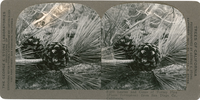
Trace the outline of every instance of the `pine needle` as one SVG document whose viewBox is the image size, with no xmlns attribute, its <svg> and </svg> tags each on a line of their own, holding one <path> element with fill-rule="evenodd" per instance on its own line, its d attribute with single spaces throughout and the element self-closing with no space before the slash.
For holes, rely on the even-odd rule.
<svg viewBox="0 0 200 100">
<path fill-rule="evenodd" d="M 100 89 L 100 82 L 101 84 L 100 77 L 100 71 L 99 73 L 100 66 L 96 65 L 92 65 L 80 64 L 81 65 L 77 65 L 69 68 L 66 68 L 62 70 L 61 71 L 63 75 L 65 82 L 64 84 L 68 86 L 71 89 L 79 90 L 92 89 Z"/>
<path fill-rule="evenodd" d="M 101 49 L 100 44 L 101 46 L 100 39 L 101 38 L 99 38 L 101 34 L 100 33 L 100 20 L 99 16 L 97 16 L 93 19 L 95 20 L 88 19 L 88 17 L 83 17 L 83 15 L 80 19 L 79 23 L 78 23 L 79 25 L 73 40 L 72 45 L 69 46 L 69 51 L 72 56 L 72 59 L 77 60 L 80 62 L 100 62 L 101 58 Z"/>
<path fill-rule="evenodd" d="M 164 63 L 166 63 L 162 65 L 168 65 L 167 63 L 172 61 L 174 63 L 172 64 L 179 63 L 186 63 L 186 28 L 184 19 L 181 17 L 177 16 L 177 18 L 175 20 L 174 24 L 172 24 L 171 30 L 170 30 L 168 39 L 166 41 L 163 45 L 161 50 L 160 53 L 161 51 L 161 64 Z M 167 61 L 165 60 L 168 59 Z"/>
<path fill-rule="evenodd" d="M 157 69 L 153 71 L 153 77 L 152 81 L 154 85 L 154 87 L 160 90 L 185 90 L 186 88 L 186 70 L 183 66 L 185 65 L 172 65 L 161 69 Z"/>
</svg>

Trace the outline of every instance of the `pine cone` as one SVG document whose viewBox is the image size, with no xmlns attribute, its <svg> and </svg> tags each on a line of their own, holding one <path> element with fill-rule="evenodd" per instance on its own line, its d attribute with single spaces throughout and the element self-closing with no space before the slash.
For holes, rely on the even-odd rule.
<svg viewBox="0 0 200 100">
<path fill-rule="evenodd" d="M 134 53 L 132 55 L 132 59 L 135 61 L 131 64 L 131 68 L 134 70 L 145 71 L 150 71 L 156 68 L 158 63 L 159 63 L 160 54 L 157 47 L 155 45 L 148 43 L 144 43 L 146 44 L 139 45 L 136 49 Z"/>
<path fill-rule="evenodd" d="M 43 56 L 42 58 L 47 67 L 51 70 L 58 70 L 62 68 L 66 67 L 66 65 L 69 59 L 68 56 L 68 51 L 67 47 L 57 42 L 53 42 L 55 43 L 52 43 L 48 45 L 47 46 L 44 51 Z"/>
<path fill-rule="evenodd" d="M 41 44 L 39 39 L 35 37 L 31 36 L 33 37 L 31 37 L 25 41 L 22 45 L 21 50 L 22 48 L 23 53 L 27 53 L 27 55 L 24 55 L 24 58 L 33 59 L 41 58 L 43 47 L 43 45 Z"/>
</svg>

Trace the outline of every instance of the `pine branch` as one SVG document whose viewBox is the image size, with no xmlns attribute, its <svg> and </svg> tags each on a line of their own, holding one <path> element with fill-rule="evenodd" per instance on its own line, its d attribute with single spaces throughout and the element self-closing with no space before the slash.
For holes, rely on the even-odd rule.
<svg viewBox="0 0 200 100">
<path fill-rule="evenodd" d="M 131 63 L 135 60 L 119 60 L 115 59 L 111 60 L 103 59 L 102 58 L 101 63 L 106 64 L 118 64 L 127 63 Z"/>
<path fill-rule="evenodd" d="M 16 65 L 20 65 L 29 64 L 41 63 L 42 61 L 42 59 L 16 59 Z M 118 64 L 127 63 L 131 63 L 134 61 L 132 60 L 118 60 L 114 59 L 112 60 L 102 59 L 102 62 L 100 63 L 107 64 Z"/>
<path fill-rule="evenodd" d="M 42 59 L 16 59 L 16 65 L 21 65 L 30 64 L 41 63 L 42 61 Z"/>
</svg>

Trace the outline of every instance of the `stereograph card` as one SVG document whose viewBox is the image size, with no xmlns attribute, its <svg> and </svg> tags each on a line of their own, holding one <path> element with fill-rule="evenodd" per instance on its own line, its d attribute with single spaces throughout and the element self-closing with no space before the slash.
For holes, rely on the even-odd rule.
<svg viewBox="0 0 200 100">
<path fill-rule="evenodd" d="M 155 100 L 197 100 L 200 96 L 200 81 L 199 52 L 200 48 L 198 38 L 200 37 L 198 29 L 200 26 L 200 6 L 198 2 L 192 1 L 111 1 L 57 0 L 6 0 L 1 3 L 1 45 L 0 61 L 1 65 L 0 90 L 1 97 L 7 99 L 115 99 L 119 100 L 130 99 L 137 99 L 144 100 L 148 99 Z"/>
</svg>

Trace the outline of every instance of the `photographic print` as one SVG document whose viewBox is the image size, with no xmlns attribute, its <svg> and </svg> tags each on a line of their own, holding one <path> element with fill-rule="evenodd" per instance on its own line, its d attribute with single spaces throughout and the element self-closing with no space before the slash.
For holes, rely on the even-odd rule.
<svg viewBox="0 0 200 100">
<path fill-rule="evenodd" d="M 101 57 L 101 21 L 99 15 L 92 9 L 85 6 L 81 4 L 71 3 L 45 3 L 43 4 L 39 4 L 28 7 L 22 11 L 18 17 L 16 27 L 16 80 L 16 89 L 30 89 L 34 90 L 49 89 L 54 90 L 58 89 L 81 90 L 100 89 L 101 83 L 100 77 L 100 73 L 101 65 L 100 67 Z"/>
<path fill-rule="evenodd" d="M 105 90 L 111 89 L 120 90 L 186 90 L 186 25 L 185 20 L 181 12 L 175 8 L 167 5 L 152 3 L 129 3 L 115 6 L 106 11 L 102 19 L 99 16 L 94 10 L 81 4 L 71 3 L 45 3 L 28 7 L 21 12 L 17 20 L 16 41 L 16 89 L 51 89 L 88 90 L 92 89 L 99 90 Z"/>
<path fill-rule="evenodd" d="M 162 4 L 150 3 L 129 3 L 115 6 L 106 11 L 102 19 L 102 52 L 102 56 L 101 85 L 101 89 L 104 90 L 114 89 L 115 90 L 186 90 L 186 25 L 185 20 L 181 12 L 174 7 Z"/>
</svg>

